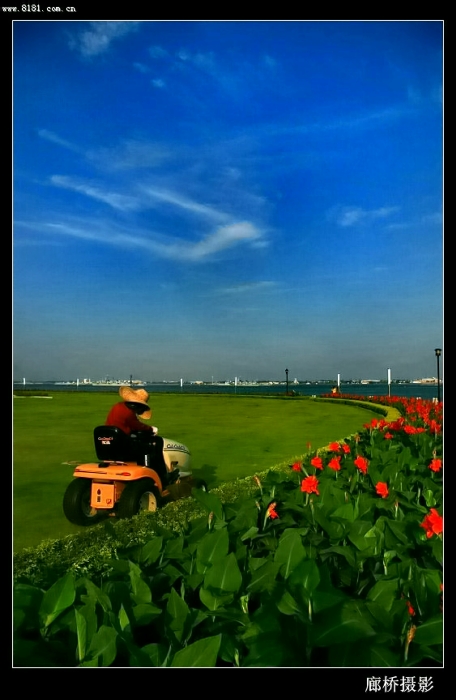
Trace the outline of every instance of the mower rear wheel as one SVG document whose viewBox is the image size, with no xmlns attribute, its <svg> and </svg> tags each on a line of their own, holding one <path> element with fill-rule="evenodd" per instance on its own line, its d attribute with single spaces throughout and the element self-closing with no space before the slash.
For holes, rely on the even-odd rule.
<svg viewBox="0 0 456 700">
<path fill-rule="evenodd" d="M 204 480 L 200 479 L 195 479 L 193 484 L 193 488 L 199 489 L 206 492 L 209 490 L 207 484 Z"/>
<path fill-rule="evenodd" d="M 118 505 L 117 514 L 119 518 L 129 518 L 143 511 L 155 511 L 161 506 L 161 499 L 159 491 L 153 480 L 149 478 L 131 482 L 127 484 L 122 492 Z"/>
<path fill-rule="evenodd" d="M 91 507 L 90 503 L 91 499 L 91 480 L 83 478 L 75 478 L 68 486 L 65 492 L 63 500 L 63 508 L 65 516 L 71 523 L 83 526 L 94 525 L 102 518 L 97 510 Z"/>
</svg>

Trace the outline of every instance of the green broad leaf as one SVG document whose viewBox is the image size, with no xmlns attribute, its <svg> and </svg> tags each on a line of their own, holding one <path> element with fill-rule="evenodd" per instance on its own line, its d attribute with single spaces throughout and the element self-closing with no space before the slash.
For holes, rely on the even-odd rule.
<svg viewBox="0 0 456 700">
<path fill-rule="evenodd" d="M 314 613 L 319 613 L 327 609 L 340 604 L 346 600 L 346 595 L 334 587 L 329 589 L 321 590 L 317 589 L 312 596 L 312 605 Z"/>
<path fill-rule="evenodd" d="M 243 531 L 247 529 L 254 529 L 257 523 L 258 517 L 258 510 L 255 502 L 250 499 L 248 501 L 240 502 L 239 509 L 236 513 L 235 517 L 230 522 L 230 531 L 234 533 Z M 225 515 L 227 520 L 229 520 L 229 506 L 225 504 Z"/>
<path fill-rule="evenodd" d="M 292 615 L 299 614 L 302 610 L 302 606 L 299 604 L 288 590 L 285 590 L 282 596 L 278 599 L 277 603 L 277 607 L 280 612 L 285 615 Z"/>
<path fill-rule="evenodd" d="M 77 633 L 77 659 L 80 663 L 85 658 L 87 646 L 87 621 L 84 615 L 83 615 L 75 608 L 76 635 Z"/>
<path fill-rule="evenodd" d="M 137 647 L 134 643 L 126 642 L 126 646 L 128 650 L 128 655 L 129 667 L 136 668 L 148 668 L 156 666 L 152 661 L 149 655 Z"/>
<path fill-rule="evenodd" d="M 343 525 L 337 522 L 331 520 L 324 514 L 328 511 L 323 512 L 323 509 L 315 508 L 314 513 L 315 520 L 331 539 L 337 541 L 341 540 L 344 536 L 345 531 Z"/>
<path fill-rule="evenodd" d="M 308 596 L 312 594 L 320 583 L 320 572 L 315 560 L 303 560 L 295 567 L 289 578 L 289 584 L 296 588 L 303 589 Z"/>
<path fill-rule="evenodd" d="M 130 620 L 126 611 L 123 605 L 123 603 L 120 608 L 118 616 L 120 628 L 123 631 L 128 628 L 130 627 Z"/>
<path fill-rule="evenodd" d="M 76 590 L 78 591 L 82 586 L 86 588 L 87 594 L 80 593 L 80 598 L 83 603 L 99 603 L 104 611 L 106 612 L 112 609 L 111 601 L 108 595 L 104 592 L 89 579 L 85 577 L 83 577 L 76 582 Z"/>
<path fill-rule="evenodd" d="M 201 601 L 209 610 L 213 612 L 217 610 L 227 604 L 229 604 L 234 600 L 234 595 L 230 594 L 226 595 L 216 595 L 211 592 L 203 587 L 201 587 L 199 591 L 199 597 Z"/>
<path fill-rule="evenodd" d="M 222 520 L 224 519 L 224 511 L 222 503 L 215 495 L 209 492 L 206 492 L 200 489 L 192 489 L 192 496 L 206 509 L 208 513 L 213 513 L 218 518 Z"/>
<path fill-rule="evenodd" d="M 423 492 L 423 496 L 425 500 L 426 504 L 427 507 L 430 508 L 435 507 L 438 503 L 433 491 L 431 490 L 426 490 L 424 491 Z"/>
<path fill-rule="evenodd" d="M 189 645 L 175 654 L 170 667 L 215 667 L 221 643 L 221 634 L 200 640 Z"/>
<path fill-rule="evenodd" d="M 169 584 L 171 585 L 177 580 L 182 577 L 182 572 L 178 568 L 171 564 L 168 564 L 168 565 L 164 567 L 163 572 L 169 579 Z"/>
<path fill-rule="evenodd" d="M 355 552 L 348 546 L 335 545 L 331 547 L 320 551 L 321 554 L 327 555 L 338 554 L 344 557 L 350 566 L 355 566 L 356 562 Z"/>
<path fill-rule="evenodd" d="M 353 523 L 350 528 L 348 535 L 349 540 L 361 551 L 365 550 L 372 547 L 372 541 L 366 538 L 366 533 L 371 529 L 371 525 L 369 522 L 362 520 L 358 520 Z"/>
<path fill-rule="evenodd" d="M 94 604 L 88 604 L 74 609 L 77 641 L 77 657 L 79 662 L 83 661 L 87 653 L 88 646 L 98 627 L 98 623 Z"/>
<path fill-rule="evenodd" d="M 74 577 L 70 572 L 56 581 L 44 595 L 39 610 L 39 614 L 44 626 L 47 627 L 64 611 L 74 603 L 76 594 Z"/>
<path fill-rule="evenodd" d="M 271 560 L 265 557 L 251 557 L 249 560 L 249 568 L 251 572 L 252 572 L 258 569 L 262 566 L 266 564 L 266 562 L 267 562 Z"/>
<path fill-rule="evenodd" d="M 202 583 L 204 579 L 204 575 L 203 574 L 195 573 L 196 574 L 187 575 L 185 578 L 185 582 L 187 587 L 192 590 L 196 590 Z"/>
<path fill-rule="evenodd" d="M 401 666 L 401 660 L 400 655 L 391 651 L 386 645 L 374 644 L 370 646 L 370 659 L 371 663 L 369 665 L 372 667 L 388 667 L 397 668 Z"/>
<path fill-rule="evenodd" d="M 334 644 L 348 644 L 364 638 L 375 637 L 375 631 L 369 623 L 366 618 L 368 614 L 364 609 L 361 603 L 350 601 L 339 607 L 333 607 L 319 615 L 318 618 L 311 627 L 309 632 L 313 646 L 323 647 L 330 646 Z"/>
<path fill-rule="evenodd" d="M 399 582 L 396 578 L 391 580 L 380 580 L 370 589 L 367 595 L 367 600 L 375 602 L 387 611 L 389 611 L 397 598 L 399 589 Z"/>
<path fill-rule="evenodd" d="M 403 521 L 398 521 L 389 519 L 386 524 L 387 524 L 385 532 L 385 544 L 388 549 L 393 549 L 401 545 L 409 545 L 409 538 L 406 531 L 406 523 Z"/>
<path fill-rule="evenodd" d="M 436 561 L 442 566 L 443 564 L 443 542 L 442 538 L 438 537 L 433 537 L 431 545 L 432 549 L 432 553 Z"/>
<path fill-rule="evenodd" d="M 163 537 L 153 537 L 144 545 L 140 548 L 138 560 L 143 564 L 148 565 L 153 563 L 157 561 L 162 551 L 163 543 Z"/>
<path fill-rule="evenodd" d="M 130 567 L 130 562 L 126 560 L 122 559 L 111 559 L 107 562 L 110 568 L 112 568 L 114 572 L 121 573 L 129 573 Z"/>
<path fill-rule="evenodd" d="M 168 629 L 172 631 L 179 642 L 182 640 L 184 630 L 185 622 L 189 613 L 189 609 L 186 603 L 178 593 L 172 587 L 166 607 L 165 619 L 165 623 Z"/>
<path fill-rule="evenodd" d="M 42 590 L 34 586 L 19 583 L 14 585 L 13 592 L 13 628 L 15 633 L 22 628 L 34 627 L 38 626 L 38 613 L 44 594 Z"/>
<path fill-rule="evenodd" d="M 162 610 L 158 607 L 153 604 L 140 604 L 133 607 L 132 611 L 136 625 L 140 626 L 144 626 L 148 625 L 155 619 L 162 614 Z"/>
<path fill-rule="evenodd" d="M 269 633 L 255 638 L 249 645 L 249 652 L 241 665 L 243 667 L 278 667 L 284 665 L 284 658 L 285 652 L 283 644 L 278 635 Z"/>
<path fill-rule="evenodd" d="M 95 660 L 97 666 L 109 667 L 115 659 L 117 654 L 117 633 L 114 628 L 102 625 L 98 631 L 92 638 L 89 648 L 87 661 L 82 662 L 80 666 L 93 666 Z"/>
<path fill-rule="evenodd" d="M 222 559 L 215 562 L 205 575 L 204 584 L 204 588 L 210 588 L 223 593 L 233 593 L 238 591 L 242 583 L 242 576 L 234 553 L 231 553 Z"/>
<path fill-rule="evenodd" d="M 184 538 L 181 536 L 167 540 L 164 552 L 164 557 L 168 559 L 179 559 L 183 556 Z"/>
<path fill-rule="evenodd" d="M 129 572 L 132 589 L 131 597 L 137 604 L 144 603 L 150 603 L 152 600 L 152 594 L 149 586 L 141 576 L 141 569 L 130 561 L 130 572 Z"/>
<path fill-rule="evenodd" d="M 337 508 L 330 516 L 333 519 L 339 518 L 343 520 L 347 520 L 352 523 L 355 519 L 353 503 L 347 503 Z"/>
<path fill-rule="evenodd" d="M 258 533 L 259 532 L 259 528 L 255 526 L 248 528 L 248 530 L 241 536 L 241 541 L 243 541 L 254 538 Z"/>
<path fill-rule="evenodd" d="M 276 584 L 276 578 L 282 564 L 279 562 L 266 561 L 264 565 L 254 570 L 251 576 L 250 581 L 247 586 L 247 590 L 250 592 L 265 591 L 272 592 Z"/>
<path fill-rule="evenodd" d="M 152 643 L 142 647 L 141 651 L 149 657 L 152 666 L 156 667 L 160 667 L 164 665 L 167 656 L 168 648 L 164 645 L 156 643 Z"/>
<path fill-rule="evenodd" d="M 443 644 L 443 617 L 441 614 L 430 619 L 417 627 L 413 641 L 414 644 L 430 645 Z"/>
<path fill-rule="evenodd" d="M 197 547 L 197 569 L 198 573 L 205 574 L 208 569 L 217 561 L 224 558 L 228 554 L 229 548 L 229 536 L 226 527 L 222 529 L 210 532 L 204 535 Z"/>
<path fill-rule="evenodd" d="M 295 567 L 304 559 L 306 555 L 304 547 L 302 543 L 301 536 L 293 529 L 286 529 L 281 535 L 278 546 L 274 554 L 274 562 L 281 564 L 281 574 L 286 580 Z"/>
</svg>

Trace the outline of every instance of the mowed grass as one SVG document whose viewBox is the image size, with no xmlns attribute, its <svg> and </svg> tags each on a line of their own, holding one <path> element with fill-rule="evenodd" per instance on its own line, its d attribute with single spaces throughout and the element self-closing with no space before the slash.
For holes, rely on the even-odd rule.
<svg viewBox="0 0 456 700">
<path fill-rule="evenodd" d="M 149 401 L 154 414 L 148 423 L 158 427 L 160 435 L 186 444 L 192 453 L 192 469 L 195 477 L 204 479 L 210 488 L 227 481 L 248 476 L 285 462 L 291 463 L 306 453 L 308 442 L 313 450 L 354 433 L 373 417 L 371 412 L 356 406 L 281 397 L 266 397 L 211 395 L 152 394 Z M 38 545 L 44 539 L 59 539 L 83 529 L 68 522 L 63 514 L 62 503 L 64 492 L 73 477 L 73 467 L 64 462 L 96 461 L 93 439 L 93 427 L 103 424 L 110 407 L 119 399 L 111 393 L 58 392 L 49 394 L 51 398 L 31 397 L 15 398 L 13 406 L 13 552 Z"/>
</svg>

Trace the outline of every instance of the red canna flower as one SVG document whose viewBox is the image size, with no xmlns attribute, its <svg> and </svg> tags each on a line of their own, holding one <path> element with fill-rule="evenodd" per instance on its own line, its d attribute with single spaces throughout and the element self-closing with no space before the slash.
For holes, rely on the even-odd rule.
<svg viewBox="0 0 456 700">
<path fill-rule="evenodd" d="M 415 611 L 409 600 L 406 601 L 406 602 L 410 616 L 414 616 L 415 615 Z"/>
<path fill-rule="evenodd" d="M 342 444 L 342 446 L 341 446 L 344 453 L 346 454 L 350 453 L 350 447 L 346 444 Z"/>
<path fill-rule="evenodd" d="M 387 483 L 383 482 L 378 482 L 376 485 L 376 493 L 383 498 L 387 498 L 389 494 Z"/>
<path fill-rule="evenodd" d="M 323 462 L 321 457 L 317 456 L 311 459 L 311 465 L 319 469 L 323 469 Z"/>
<path fill-rule="evenodd" d="M 318 486 L 318 479 L 314 476 L 309 476 L 302 480 L 301 485 L 301 491 L 307 493 L 314 493 L 319 495 Z"/>
<path fill-rule="evenodd" d="M 266 517 L 268 517 L 272 519 L 279 518 L 279 516 L 275 509 L 276 505 L 277 505 L 275 501 L 268 506 L 266 513 Z"/>
<path fill-rule="evenodd" d="M 442 460 L 440 459 L 434 458 L 429 465 L 429 467 L 432 471 L 437 472 L 441 471 L 442 465 Z"/>
<path fill-rule="evenodd" d="M 424 520 L 420 525 L 422 527 L 426 530 L 426 534 L 427 538 L 431 538 L 434 534 L 438 535 L 443 533 L 443 517 L 439 515 L 436 509 L 432 508 L 430 510 L 430 514 L 426 516 Z"/>
<path fill-rule="evenodd" d="M 358 456 L 354 461 L 354 463 L 360 470 L 363 474 L 367 474 L 368 464 L 368 460 L 362 456 Z"/>
<path fill-rule="evenodd" d="M 328 464 L 328 467 L 334 470 L 334 471 L 338 471 L 341 469 L 340 462 L 341 456 L 338 456 L 331 459 Z"/>
<path fill-rule="evenodd" d="M 409 425 L 405 425 L 407 426 L 404 426 L 404 432 L 408 434 L 414 434 L 418 431 L 417 430 L 414 426 Z"/>
<path fill-rule="evenodd" d="M 385 433 L 384 438 L 389 440 L 393 438 L 393 434 L 390 433 L 390 432 L 386 432 L 388 433 Z"/>
<path fill-rule="evenodd" d="M 300 462 L 295 462 L 291 467 L 293 471 L 301 471 L 301 468 L 302 466 Z"/>
<path fill-rule="evenodd" d="M 340 444 L 337 442 L 331 442 L 328 448 L 328 451 L 339 451 L 340 447 Z"/>
</svg>

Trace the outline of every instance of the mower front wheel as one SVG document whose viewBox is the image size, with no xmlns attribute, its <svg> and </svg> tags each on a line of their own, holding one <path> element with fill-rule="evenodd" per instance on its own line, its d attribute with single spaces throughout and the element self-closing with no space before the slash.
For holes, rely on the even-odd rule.
<svg viewBox="0 0 456 700">
<path fill-rule="evenodd" d="M 143 511 L 155 511 L 161 506 L 161 499 L 159 491 L 153 480 L 148 478 L 128 483 L 123 490 L 119 500 L 117 514 L 119 518 L 129 518 Z"/>
<path fill-rule="evenodd" d="M 75 478 L 68 486 L 65 492 L 63 500 L 63 508 L 65 516 L 71 523 L 83 526 L 94 525 L 102 518 L 97 510 L 91 507 L 90 503 L 91 499 L 91 480 L 83 478 Z"/>
</svg>

